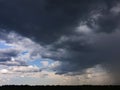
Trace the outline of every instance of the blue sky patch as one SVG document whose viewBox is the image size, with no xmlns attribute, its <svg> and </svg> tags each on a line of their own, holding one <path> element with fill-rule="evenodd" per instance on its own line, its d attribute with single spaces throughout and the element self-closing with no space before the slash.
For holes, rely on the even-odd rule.
<svg viewBox="0 0 120 90">
<path fill-rule="evenodd" d="M 24 51 L 20 54 L 25 55 L 29 53 L 28 51 Z"/>
<path fill-rule="evenodd" d="M 44 65 L 40 62 L 44 61 L 48 61 L 49 64 L 53 63 L 54 61 L 50 59 L 44 59 L 46 60 L 42 59 L 38 59 L 34 60 L 30 60 L 32 61 L 29 60 L 27 63 L 28 65 L 32 65 L 35 66 L 33 65 L 40 67 L 41 69 Z"/>
<path fill-rule="evenodd" d="M 0 49 L 7 49 L 13 47 L 9 45 L 6 45 L 8 44 L 4 42 L 0 42 Z"/>
</svg>

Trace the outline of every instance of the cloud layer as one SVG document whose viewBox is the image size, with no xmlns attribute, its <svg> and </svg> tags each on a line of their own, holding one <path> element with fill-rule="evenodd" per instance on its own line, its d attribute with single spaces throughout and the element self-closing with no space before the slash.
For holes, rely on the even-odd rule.
<svg viewBox="0 0 120 90">
<path fill-rule="evenodd" d="M 14 48 L 4 50 L 0 50 L 0 64 L 10 64 L 11 57 L 12 57 L 19 61 L 19 64 L 25 66 L 26 63 L 23 64 L 24 60 L 33 60 L 38 58 L 47 59 L 45 58 L 60 62 L 52 69 L 56 71 L 57 74 L 61 74 L 74 75 L 80 74 L 86 71 L 86 69 L 91 68 L 99 64 L 103 66 L 110 74 L 114 80 L 113 84 L 120 84 L 119 75 L 120 71 L 119 70 L 120 68 L 118 64 L 120 59 L 119 55 L 120 49 L 120 45 L 119 41 L 120 37 L 120 32 L 119 28 L 120 24 L 120 2 L 117 0 L 89 0 L 62 0 L 58 1 L 54 0 L 37 0 L 35 1 L 31 0 L 27 1 L 21 0 L 22 1 L 16 0 L 10 0 L 12 1 L 6 0 L 0 0 L 0 20 L 1 28 L 5 28 L 0 30 L 1 31 L 0 35 L 0 39 L 13 46 L 17 49 L 12 49 Z M 21 56 L 21 51 L 30 52 L 25 55 Z M 49 64 L 43 61 L 44 67 Z M 17 65 L 13 59 L 12 63 Z M 8 71 L 3 70 L 4 73 Z"/>
</svg>

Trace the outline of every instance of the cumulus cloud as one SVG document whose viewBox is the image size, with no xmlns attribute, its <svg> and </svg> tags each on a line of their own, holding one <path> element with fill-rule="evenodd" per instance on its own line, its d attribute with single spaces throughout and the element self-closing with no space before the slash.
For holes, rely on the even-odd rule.
<svg viewBox="0 0 120 90">
<path fill-rule="evenodd" d="M 2 69 L 1 71 L 0 69 L 0 73 L 5 74 L 9 72 L 7 69 Z"/>
<path fill-rule="evenodd" d="M 7 69 L 4 69 L 0 70 L 0 74 L 1 78 L 0 77 L 1 82 L 0 85 L 13 85 L 11 84 L 18 85 L 27 85 L 25 84 L 30 85 L 79 85 L 88 84 L 99 85 L 99 84 L 103 85 L 107 84 L 112 83 L 112 79 L 110 83 L 110 80 L 111 78 L 109 76 L 103 69 L 101 69 L 99 65 L 98 66 L 91 68 L 87 69 L 84 74 L 80 75 L 76 75 L 72 76 L 55 74 L 55 72 L 46 71 L 42 70 L 44 71 L 33 73 L 35 72 L 29 72 L 37 69 L 37 67 L 29 66 L 26 68 L 22 66 L 23 67 L 14 67 L 10 69 L 11 68 Z M 4 80 L 6 77 L 6 81 Z M 18 69 L 19 71 L 19 72 L 17 71 Z M 24 72 L 26 73 L 23 73 Z"/>
<path fill-rule="evenodd" d="M 16 65 L 20 64 L 22 65 L 23 63 L 24 65 L 27 60 L 34 60 L 38 58 L 41 58 L 41 53 L 44 53 L 44 47 L 41 46 L 37 44 L 28 38 L 22 36 L 17 34 L 18 33 L 12 32 L 8 33 L 8 34 L 4 32 L 5 33 L 1 32 L 1 35 L 4 35 L 4 37 L 1 37 L 1 41 L 4 41 L 6 45 L 7 45 L 7 44 L 11 46 L 12 47 L 8 48 L 0 49 L 0 61 L 3 65 L 3 63 L 7 65 L 8 64 L 15 64 L 16 62 Z"/>
<path fill-rule="evenodd" d="M 10 67 L 9 70 L 12 72 L 33 72 L 31 73 L 36 72 L 40 72 L 41 70 L 36 66 L 12 66 L 14 67 Z"/>
</svg>

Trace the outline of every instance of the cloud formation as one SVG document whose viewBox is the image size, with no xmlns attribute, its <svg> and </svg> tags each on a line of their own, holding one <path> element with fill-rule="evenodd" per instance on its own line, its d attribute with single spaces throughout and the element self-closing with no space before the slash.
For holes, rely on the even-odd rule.
<svg viewBox="0 0 120 90">
<path fill-rule="evenodd" d="M 120 83 L 120 81 L 118 78 L 119 73 L 119 68 L 120 68 L 118 64 L 120 59 L 119 54 L 120 49 L 119 46 L 120 32 L 119 28 L 120 24 L 119 1 L 117 0 L 91 0 L 62 0 L 58 1 L 54 0 L 40 0 L 32 1 L 34 0 L 29 0 L 23 1 L 25 0 L 18 1 L 14 0 L 8 1 L 10 0 L 0 0 L 0 20 L 1 28 L 5 28 L 5 30 L 1 29 L 0 40 L 4 40 L 8 43 L 13 43 L 11 44 L 17 48 L 11 56 L 11 50 L 6 52 L 0 51 L 1 55 L 1 62 L 3 61 L 7 62 L 11 59 L 8 57 L 13 57 L 20 60 L 40 58 L 49 58 L 62 63 L 55 68 L 57 74 L 80 74 L 87 69 L 95 66 L 96 65 L 100 64 L 113 74 L 110 74 L 114 80 L 115 85 Z M 27 46 L 29 53 L 23 59 L 19 59 L 21 58 L 20 54 L 21 50 L 25 50 Z M 45 65 L 48 63 L 44 62 L 43 64 Z M 35 41 L 36 42 L 32 42 L 32 40 Z"/>
<path fill-rule="evenodd" d="M 108 82 L 111 83 L 109 80 L 110 80 L 110 78 L 104 70 L 100 69 L 96 69 L 100 67 L 99 66 L 92 68 L 87 69 L 85 73 L 82 75 L 76 75 L 72 76 L 55 74 L 55 72 L 44 71 L 38 72 L 33 72 L 32 68 L 33 70 L 33 67 L 35 71 L 39 69 L 36 67 L 28 66 L 27 68 L 22 66 L 23 67 L 16 67 L 16 66 L 14 67 L 0 70 L 0 77 L 1 75 L 0 79 L 1 81 L 0 85 L 14 85 L 12 84 L 17 85 L 27 85 L 25 84 L 30 85 L 77 85 L 90 84 L 97 85 L 101 84 L 102 85 L 106 85 L 104 84 L 108 85 Z M 6 79 L 6 80 L 3 79 L 7 78 Z"/>
</svg>

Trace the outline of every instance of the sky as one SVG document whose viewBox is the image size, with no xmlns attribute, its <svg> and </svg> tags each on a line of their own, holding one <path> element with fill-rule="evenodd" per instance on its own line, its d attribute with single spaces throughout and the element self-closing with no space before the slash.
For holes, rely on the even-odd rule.
<svg viewBox="0 0 120 90">
<path fill-rule="evenodd" d="M 120 50 L 120 0 L 0 0 L 0 85 L 119 85 L 120 83 L 120 64 L 119 66 L 120 60 L 120 54 L 119 56 Z"/>
</svg>

